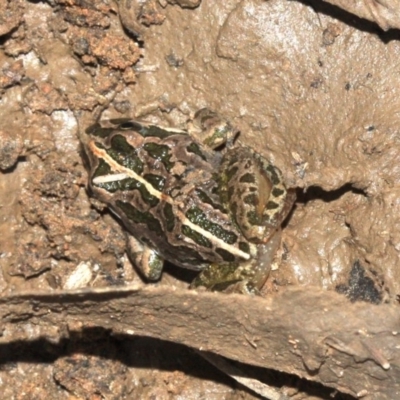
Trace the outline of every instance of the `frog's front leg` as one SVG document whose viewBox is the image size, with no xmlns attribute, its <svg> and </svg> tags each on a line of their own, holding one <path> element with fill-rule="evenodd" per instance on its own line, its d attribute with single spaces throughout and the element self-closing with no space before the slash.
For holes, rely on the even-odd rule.
<svg viewBox="0 0 400 400">
<path fill-rule="evenodd" d="M 239 131 L 217 113 L 207 108 L 203 108 L 196 112 L 192 120 L 188 125 L 188 130 L 191 135 L 199 140 L 199 141 L 212 149 L 215 149 L 223 145 L 227 148 L 231 148 L 235 139 L 238 135 Z"/>
<path fill-rule="evenodd" d="M 253 256 L 249 261 L 240 263 L 212 264 L 200 273 L 191 284 L 191 288 L 203 287 L 213 291 L 222 291 L 229 293 L 258 294 L 268 278 L 271 269 L 271 265 L 275 255 L 279 247 L 281 239 L 281 230 L 279 227 L 271 236 L 269 242 L 256 245 L 251 245 Z"/>
<path fill-rule="evenodd" d="M 127 233 L 126 235 L 127 239 L 127 249 L 128 255 L 131 260 L 143 275 L 146 278 L 151 281 L 156 281 L 160 279 L 162 273 L 164 261 L 162 257 L 160 257 L 158 253 L 149 246 L 145 245 L 133 236 Z"/>
</svg>

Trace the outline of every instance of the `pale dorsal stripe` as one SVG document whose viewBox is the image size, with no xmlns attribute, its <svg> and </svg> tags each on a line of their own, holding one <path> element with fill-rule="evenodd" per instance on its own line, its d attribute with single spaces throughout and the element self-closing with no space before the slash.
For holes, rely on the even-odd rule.
<svg viewBox="0 0 400 400">
<path fill-rule="evenodd" d="M 143 184 L 151 195 L 161 200 L 162 199 L 172 205 L 174 205 L 174 202 L 172 198 L 156 190 L 153 186 L 134 171 L 119 164 L 112 157 L 108 155 L 106 151 L 97 147 L 93 141 L 89 143 L 90 150 L 99 158 L 102 158 L 116 173 L 94 178 L 92 182 L 95 184 L 107 183 L 130 178 L 134 179 Z M 206 230 L 188 220 L 184 214 L 178 210 L 176 210 L 177 215 L 184 225 L 186 225 L 206 238 L 216 245 L 216 246 L 225 250 L 236 256 L 240 257 L 246 260 L 250 259 L 250 255 L 233 246 L 226 243 L 221 239 L 216 237 Z"/>
</svg>

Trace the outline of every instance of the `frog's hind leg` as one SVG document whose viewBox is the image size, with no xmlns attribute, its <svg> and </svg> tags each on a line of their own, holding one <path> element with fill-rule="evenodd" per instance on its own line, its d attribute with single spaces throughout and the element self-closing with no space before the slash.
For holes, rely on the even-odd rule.
<svg viewBox="0 0 400 400">
<path fill-rule="evenodd" d="M 280 170 L 268 162 L 264 157 L 247 147 L 239 147 L 229 150 L 224 156 L 220 168 L 221 175 L 220 196 L 223 203 L 230 212 L 231 218 L 236 222 L 246 239 L 253 243 L 267 243 L 288 214 L 295 199 L 295 192 L 287 189 Z"/>
<path fill-rule="evenodd" d="M 129 257 L 134 264 L 139 270 L 145 278 L 151 281 L 155 281 L 160 279 L 162 272 L 164 260 L 157 252 L 134 237 L 128 234 L 127 235 L 127 250 Z"/>
<path fill-rule="evenodd" d="M 231 263 L 227 264 L 211 264 L 198 275 L 193 281 L 190 286 L 191 289 L 195 289 L 201 287 L 211 291 L 217 291 L 231 293 L 233 292 L 247 294 L 257 294 L 257 291 L 254 286 L 249 284 L 248 280 L 243 275 L 245 271 L 242 265 L 235 263 Z"/>
<path fill-rule="evenodd" d="M 221 264 L 212 264 L 200 273 L 191 284 L 191 288 L 204 287 L 212 291 L 222 291 L 226 293 L 259 294 L 268 277 L 271 270 L 271 265 L 275 255 L 280 245 L 281 237 L 281 229 L 278 227 L 267 243 L 257 245 L 257 257 L 252 259 L 248 262 Z"/>
</svg>

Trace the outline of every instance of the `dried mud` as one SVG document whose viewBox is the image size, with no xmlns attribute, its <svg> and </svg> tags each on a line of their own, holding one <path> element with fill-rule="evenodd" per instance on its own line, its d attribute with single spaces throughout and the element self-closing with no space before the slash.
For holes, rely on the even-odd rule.
<svg viewBox="0 0 400 400">
<path fill-rule="evenodd" d="M 399 35 L 397 30 L 381 31 L 396 26 L 394 18 L 379 19 L 373 12 L 359 15 L 376 21 L 378 25 L 321 2 L 227 0 L 130 2 L 55 0 L 39 2 L 3 0 L 0 5 L 0 110 L 2 122 L 0 128 L 0 290 L 5 300 L 21 292 L 46 293 L 80 287 L 109 288 L 142 283 L 126 256 L 123 229 L 103 205 L 89 198 L 86 189 L 87 177 L 79 143 L 85 127 L 101 114 L 102 118 L 132 116 L 175 127 L 184 127 L 194 112 L 204 106 L 217 111 L 240 129 L 240 142 L 256 149 L 280 168 L 289 186 L 297 189 L 297 202 L 284 225 L 282 245 L 261 299 L 254 300 L 262 311 L 262 303 L 297 290 L 324 299 L 341 304 L 357 321 L 357 301 L 377 304 L 370 309 L 379 316 L 385 309 L 388 317 L 378 321 L 394 335 L 400 328 L 392 324 L 400 291 L 400 195 L 400 134 Z M 89 315 L 80 325 L 67 324 L 41 326 L 40 318 L 33 321 L 20 302 L 21 315 L 2 315 L 0 390 L 4 399 L 25 398 L 127 398 L 244 399 L 257 397 L 228 378 L 183 344 L 197 349 L 200 342 L 174 336 L 174 343 L 155 331 L 139 332 L 140 336 L 113 335 L 110 325 L 97 326 Z M 366 381 L 350 383 L 340 380 L 345 367 L 318 375 L 321 367 L 300 354 L 305 348 L 286 350 L 292 339 L 306 342 L 308 318 L 318 314 L 322 304 L 304 301 L 304 322 L 295 326 L 294 338 L 274 336 L 282 351 L 298 355 L 304 369 L 285 364 L 267 371 L 242 365 L 250 376 L 264 377 L 270 385 L 283 386 L 285 396 L 295 399 L 349 399 L 358 397 L 380 399 L 396 398 L 400 391 L 395 367 L 386 372 L 385 360 L 399 366 L 398 346 L 391 340 L 366 345 L 373 357 L 354 350 L 352 338 L 330 339 L 324 358 L 333 356 L 331 350 L 351 354 L 358 368 L 365 368 Z M 177 286 L 184 291 L 194 274 L 169 266 L 158 286 L 166 285 L 165 297 L 183 301 L 175 292 Z M 245 353 L 235 356 L 216 340 L 208 350 L 261 367 Z M 291 325 L 291 305 L 276 312 L 283 324 L 275 327 L 277 334 Z M 206 319 L 210 310 L 209 295 L 200 293 L 196 310 Z M 216 309 L 222 326 L 232 309 L 222 301 L 227 310 Z M 205 342 L 219 331 L 217 326 L 213 332 L 197 330 Z M 175 315 L 164 314 L 172 333 Z M 253 347 L 253 337 L 237 341 Z M 322 332 L 318 340 L 330 334 L 320 327 Z M 369 333 L 368 326 L 360 326 L 360 331 Z M 389 388 L 382 393 L 380 381 Z M 371 328 L 371 337 L 380 333 Z"/>
</svg>

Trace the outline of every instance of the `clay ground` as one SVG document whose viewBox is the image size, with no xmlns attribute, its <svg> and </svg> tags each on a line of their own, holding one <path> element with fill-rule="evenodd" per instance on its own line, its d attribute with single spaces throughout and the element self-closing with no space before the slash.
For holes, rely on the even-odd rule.
<svg viewBox="0 0 400 400">
<path fill-rule="evenodd" d="M 260 398 L 212 365 L 197 350 L 207 351 L 236 361 L 240 372 L 271 385 L 280 399 L 396 399 L 400 394 L 399 318 L 400 272 L 398 265 L 400 246 L 400 51 L 397 13 L 389 1 L 365 1 L 365 7 L 353 11 L 319 1 L 251 0 L 201 1 L 59 0 L 38 1 L 0 0 L 0 186 L 0 321 L 0 390 L 2 399 L 177 399 L 243 399 Z M 257 150 L 280 168 L 289 186 L 297 190 L 297 203 L 284 224 L 282 244 L 261 298 L 186 290 L 194 274 L 168 265 L 160 283 L 145 286 L 126 256 L 123 228 L 104 206 L 90 199 L 86 190 L 87 174 L 82 159 L 79 139 L 94 118 L 133 117 L 180 128 L 203 106 L 217 111 L 241 130 L 239 141 Z"/>
</svg>

